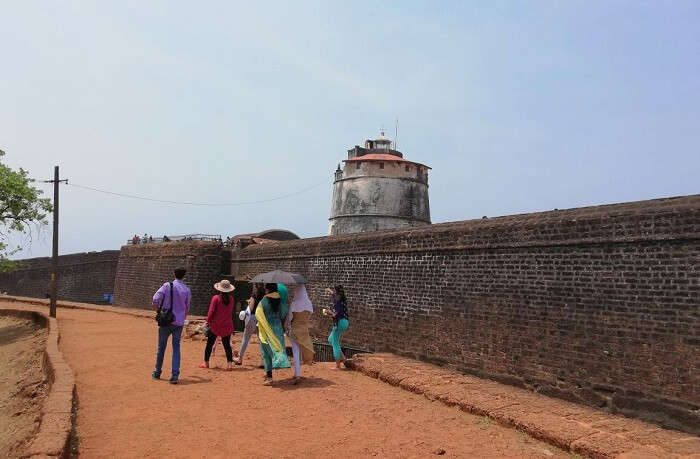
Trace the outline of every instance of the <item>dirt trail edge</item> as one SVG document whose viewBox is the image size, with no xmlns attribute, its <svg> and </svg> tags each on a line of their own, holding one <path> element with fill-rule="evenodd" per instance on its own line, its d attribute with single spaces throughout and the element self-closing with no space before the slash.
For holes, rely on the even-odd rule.
<svg viewBox="0 0 700 459">
<path fill-rule="evenodd" d="M 19 458 L 38 431 L 41 420 L 41 407 L 46 395 L 47 382 L 42 369 L 42 361 L 47 335 L 47 330 L 31 318 L 11 314 L 6 310 L 0 310 L 0 427 L 0 457 Z"/>
<path fill-rule="evenodd" d="M 36 351 L 44 355 L 39 359 L 45 385 L 48 389 L 48 393 L 42 400 L 40 412 L 40 424 L 38 430 L 23 453 L 21 457 L 65 457 L 68 453 L 70 437 L 73 424 L 71 416 L 75 392 L 75 380 L 73 372 L 66 362 L 63 355 L 59 349 L 59 329 L 57 320 L 50 317 L 45 309 L 21 303 L 0 301 L 0 313 L 28 319 L 41 326 L 47 331 L 43 346 Z"/>
<path fill-rule="evenodd" d="M 665 458 L 700 457 L 700 438 L 687 434 L 664 429 L 648 423 L 598 411 L 594 409 L 472 376 L 460 374 L 444 368 L 391 354 L 360 354 L 348 362 L 350 367 L 364 374 L 411 392 L 424 395 L 427 399 L 439 401 L 449 406 L 455 406 L 466 412 L 486 416 L 505 426 L 512 426 L 534 437 L 575 453 L 595 458 Z"/>
</svg>

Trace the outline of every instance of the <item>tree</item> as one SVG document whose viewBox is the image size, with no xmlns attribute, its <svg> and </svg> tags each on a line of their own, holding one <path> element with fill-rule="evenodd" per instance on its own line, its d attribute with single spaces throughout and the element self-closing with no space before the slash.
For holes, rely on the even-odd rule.
<svg viewBox="0 0 700 459">
<path fill-rule="evenodd" d="M 32 225 L 42 226 L 48 223 L 46 218 L 52 209 L 51 199 L 41 197 L 42 191 L 31 186 L 33 179 L 29 178 L 28 172 L 21 168 L 14 170 L 3 163 L 2 158 L 6 153 L 0 149 L 0 272 L 8 272 L 17 268 L 17 263 L 8 259 L 8 257 L 20 251 L 21 247 L 10 249 L 7 244 L 7 238 L 11 232 L 30 233 Z"/>
</svg>

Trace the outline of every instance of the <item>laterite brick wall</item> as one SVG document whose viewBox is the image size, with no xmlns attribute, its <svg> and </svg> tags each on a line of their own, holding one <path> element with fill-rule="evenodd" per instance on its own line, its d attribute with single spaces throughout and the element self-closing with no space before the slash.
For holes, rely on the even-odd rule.
<svg viewBox="0 0 700 459">
<path fill-rule="evenodd" d="M 59 277 L 57 296 L 59 300 L 93 303 L 104 303 L 103 295 L 113 293 L 116 269 L 119 255 L 119 250 L 107 250 L 109 251 L 81 253 L 62 255 L 58 257 Z M 30 297 L 45 298 L 50 289 L 51 258 L 46 257 L 21 260 L 19 269 L 11 273 L 0 274 L 0 291 L 6 292 L 10 294 Z"/>
<path fill-rule="evenodd" d="M 308 292 L 317 309 L 329 301 L 322 288 L 339 283 L 345 286 L 350 306 L 350 328 L 343 343 L 377 351 L 392 351 L 612 411 L 637 416 L 700 434 L 700 195 L 449 223 L 420 228 L 309 239 L 252 246 L 231 253 L 232 273 L 239 280 L 276 268 L 302 273 L 309 279 Z M 332 323 L 318 313 L 314 315 L 314 335 L 325 340 Z"/>
<path fill-rule="evenodd" d="M 191 241 L 187 242 L 173 242 L 122 246 L 116 276 L 114 305 L 150 309 L 153 295 L 163 283 L 174 279 L 173 270 L 183 266 L 187 271 L 184 281 L 192 290 L 192 304 L 191 313 L 196 314 L 206 314 L 213 291 L 213 284 L 221 279 L 221 272 L 229 270 L 228 252 L 222 250 L 222 243 L 213 242 Z"/>
</svg>

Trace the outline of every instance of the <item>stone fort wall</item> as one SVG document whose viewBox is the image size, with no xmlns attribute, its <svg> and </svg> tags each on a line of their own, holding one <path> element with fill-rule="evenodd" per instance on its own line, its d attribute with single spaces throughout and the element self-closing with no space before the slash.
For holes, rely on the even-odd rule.
<svg viewBox="0 0 700 459">
<path fill-rule="evenodd" d="M 173 270 L 181 266 L 188 270 L 184 281 L 192 289 L 192 299 L 191 314 L 206 315 L 212 294 L 214 294 L 213 284 L 221 279 L 221 274 L 229 269 L 228 253 L 222 249 L 222 244 L 217 242 L 189 241 L 122 246 L 120 253 L 116 275 L 114 304 L 122 307 L 150 308 L 154 292 L 164 283 L 174 279 Z"/>
<path fill-rule="evenodd" d="M 60 256 L 59 299 L 101 303 L 103 293 L 115 293 L 115 305 L 148 308 L 154 291 L 172 276 L 173 269 L 182 265 L 189 271 L 185 281 L 193 290 L 193 314 L 206 314 L 213 286 L 226 272 L 236 276 L 239 293 L 254 274 L 278 268 L 303 273 L 309 281 L 308 291 L 317 309 L 329 302 L 322 288 L 343 283 L 349 298 L 351 325 L 343 343 L 375 351 L 394 352 L 616 412 L 638 416 L 687 431 L 700 433 L 700 195 L 449 223 L 416 228 L 253 245 L 238 251 L 224 250 L 219 243 L 193 241 L 126 246 L 119 250 Z M 0 275 L 0 290 L 17 295 L 43 297 L 48 290 L 50 258 L 25 259 L 23 268 L 13 273 Z M 325 341 L 332 321 L 315 313 L 312 333 L 320 341 Z"/>
<path fill-rule="evenodd" d="M 439 224 L 428 227 L 309 239 L 252 246 L 231 253 L 231 272 L 239 281 L 276 268 L 302 273 L 307 277 L 309 294 L 317 309 L 329 302 L 322 288 L 341 283 L 349 296 L 350 326 L 343 343 L 376 351 L 390 351 L 616 412 L 638 416 L 684 430 L 700 433 L 700 194 L 684 197 Z M 332 322 L 316 312 L 313 334 L 324 341 Z"/>
<path fill-rule="evenodd" d="M 60 300 L 94 303 L 104 303 L 103 295 L 114 293 L 115 277 L 119 255 L 118 249 L 98 252 L 80 253 L 59 256 L 59 279 L 57 295 Z M 51 257 L 43 257 L 21 260 L 20 268 L 13 272 L 0 274 L 0 291 L 6 292 L 10 294 L 30 297 L 45 298 L 50 291 Z"/>
</svg>

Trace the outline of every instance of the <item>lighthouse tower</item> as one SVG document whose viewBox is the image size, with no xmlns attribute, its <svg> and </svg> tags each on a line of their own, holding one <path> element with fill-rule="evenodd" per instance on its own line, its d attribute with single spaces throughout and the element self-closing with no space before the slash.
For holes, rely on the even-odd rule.
<svg viewBox="0 0 700 459">
<path fill-rule="evenodd" d="M 414 227 L 431 224 L 428 193 L 428 166 L 405 159 L 402 153 L 392 148 L 391 142 L 382 131 L 378 138 L 365 140 L 364 147 L 356 146 L 348 151 L 348 159 L 344 160 L 343 169 L 339 165 L 335 173 L 329 229 L 329 235 L 353 233 L 394 228 Z"/>
</svg>

